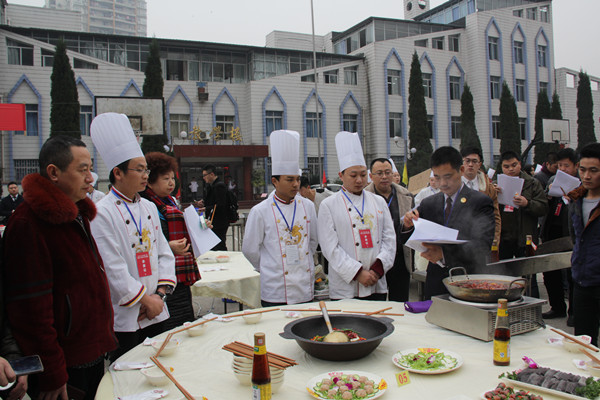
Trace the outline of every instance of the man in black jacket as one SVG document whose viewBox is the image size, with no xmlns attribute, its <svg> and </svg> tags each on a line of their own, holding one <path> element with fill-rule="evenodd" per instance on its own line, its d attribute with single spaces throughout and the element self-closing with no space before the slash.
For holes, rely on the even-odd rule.
<svg viewBox="0 0 600 400">
<path fill-rule="evenodd" d="M 212 220 L 213 231 L 222 241 L 211 250 L 218 250 L 227 251 L 226 242 L 226 236 L 229 225 L 227 214 L 227 187 L 219 178 L 215 173 L 217 168 L 213 165 L 206 165 L 202 172 L 205 183 L 204 190 L 204 207 L 206 208 L 205 215 Z"/>
<path fill-rule="evenodd" d="M 0 200 L 0 216 L 4 216 L 4 223 L 6 224 L 9 218 L 17 207 L 19 205 L 23 202 L 23 196 L 18 193 L 18 186 L 16 182 L 12 181 L 7 184 L 9 195 L 5 197 Z"/>
</svg>

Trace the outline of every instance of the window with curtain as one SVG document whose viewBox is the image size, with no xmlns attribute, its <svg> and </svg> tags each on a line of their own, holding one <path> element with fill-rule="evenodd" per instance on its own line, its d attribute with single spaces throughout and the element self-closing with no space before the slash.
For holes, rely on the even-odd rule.
<svg viewBox="0 0 600 400">
<path fill-rule="evenodd" d="M 15 131 L 15 135 L 37 136 L 39 135 L 38 116 L 39 109 L 37 104 L 26 104 L 26 131 Z"/>
<path fill-rule="evenodd" d="M 358 114 L 343 114 L 343 125 L 342 129 L 345 131 L 350 132 L 358 132 Z"/>
<path fill-rule="evenodd" d="M 319 113 L 318 124 L 317 121 L 317 114 L 314 112 L 306 112 L 306 137 L 312 138 L 322 137 L 322 113 Z"/>
<path fill-rule="evenodd" d="M 538 66 L 543 67 L 547 67 L 547 46 L 542 45 L 538 45 L 537 55 L 538 61 Z"/>
<path fill-rule="evenodd" d="M 453 116 L 452 118 L 451 116 L 451 133 L 452 139 L 460 139 L 461 137 L 461 118 L 457 116 Z"/>
<path fill-rule="evenodd" d="M 33 58 L 33 45 L 22 43 L 8 38 L 6 39 L 8 54 L 8 64 L 13 65 L 25 65 L 32 66 L 34 65 Z"/>
<path fill-rule="evenodd" d="M 456 76 L 450 76 L 449 79 L 450 99 L 453 100 L 460 100 L 461 94 L 461 78 Z"/>
<path fill-rule="evenodd" d="M 501 78 L 497 76 L 490 76 L 490 93 L 491 99 L 500 99 L 500 94 L 501 94 L 500 90 L 501 88 L 500 84 Z"/>
<path fill-rule="evenodd" d="M 401 95 L 401 70 L 388 69 L 387 72 L 388 95 Z"/>
<path fill-rule="evenodd" d="M 523 42 L 519 41 L 514 41 L 513 43 L 514 59 L 514 63 L 517 64 L 523 64 L 524 62 L 523 46 Z"/>
<path fill-rule="evenodd" d="M 82 136 L 90 136 L 90 128 L 92 119 L 92 115 L 93 107 L 88 105 L 80 105 L 80 130 Z"/>
<path fill-rule="evenodd" d="M 424 92 L 424 96 L 427 98 L 432 98 L 433 96 L 432 83 L 432 74 L 428 73 L 422 73 L 422 77 Z"/>
<path fill-rule="evenodd" d="M 173 136 L 177 137 L 181 131 L 189 132 L 189 114 L 169 114 L 170 127 L 170 131 L 172 138 Z"/>
<path fill-rule="evenodd" d="M 488 44 L 489 60 L 499 60 L 498 39 L 497 37 L 490 37 L 492 36 L 488 37 Z"/>
<path fill-rule="evenodd" d="M 351 66 L 353 67 L 348 67 L 344 68 L 344 84 L 349 85 L 357 85 L 357 80 L 358 66 Z"/>
<path fill-rule="evenodd" d="M 231 115 L 216 115 L 216 126 L 221 127 L 221 139 L 226 140 L 231 140 L 231 132 L 234 127 L 235 116 Z"/>
<path fill-rule="evenodd" d="M 525 80 L 517 79 L 516 80 L 516 84 L 515 97 L 516 101 L 519 101 L 524 102 L 525 100 Z"/>
<path fill-rule="evenodd" d="M 267 137 L 274 131 L 283 129 L 283 111 L 265 111 L 265 123 L 266 131 Z"/>
<path fill-rule="evenodd" d="M 402 137 L 402 113 L 398 113 L 390 112 L 389 115 L 389 134 L 390 138 L 398 137 Z"/>
</svg>

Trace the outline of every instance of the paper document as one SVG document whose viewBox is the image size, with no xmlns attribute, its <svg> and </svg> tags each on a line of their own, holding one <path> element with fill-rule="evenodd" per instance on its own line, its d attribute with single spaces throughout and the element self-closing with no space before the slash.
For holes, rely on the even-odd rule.
<svg viewBox="0 0 600 400">
<path fill-rule="evenodd" d="M 466 240 L 459 240 L 457 239 L 459 231 L 455 229 L 449 228 L 422 218 L 413 221 L 414 227 L 414 231 L 411 236 L 405 244 L 408 247 L 413 249 L 418 252 L 424 252 L 428 250 L 423 244 L 424 243 L 440 245 L 445 244 L 459 244 L 466 243 Z"/>
<path fill-rule="evenodd" d="M 536 164 L 535 170 L 534 173 L 535 174 L 539 173 L 542 169 L 543 167 L 542 165 Z"/>
<path fill-rule="evenodd" d="M 519 208 L 513 201 L 515 194 L 521 194 L 524 182 L 523 178 L 509 176 L 504 174 L 499 174 L 497 180 L 497 184 L 501 191 L 498 195 L 498 203 L 511 206 L 515 208 Z"/>
<path fill-rule="evenodd" d="M 582 183 L 579 179 L 568 174 L 558 170 L 555 176 L 554 182 L 551 185 L 549 190 L 548 195 L 554 197 L 560 197 L 564 196 L 570 192 L 578 187 Z"/>
<path fill-rule="evenodd" d="M 199 257 L 210 250 L 221 241 L 218 236 L 209 229 L 200 229 L 200 219 L 197 212 L 194 207 L 191 205 L 184 210 L 184 218 L 189 236 L 190 236 L 192 247 L 195 258 Z"/>
<path fill-rule="evenodd" d="M 487 176 L 488 174 L 489 179 L 493 179 L 493 177 L 496 171 L 494 169 L 490 168 L 488 171 Z"/>
</svg>

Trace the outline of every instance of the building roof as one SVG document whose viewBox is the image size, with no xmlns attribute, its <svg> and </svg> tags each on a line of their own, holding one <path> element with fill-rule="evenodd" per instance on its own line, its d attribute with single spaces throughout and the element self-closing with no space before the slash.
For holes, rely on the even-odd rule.
<svg viewBox="0 0 600 400">
<path fill-rule="evenodd" d="M 421 21 L 446 9 L 451 8 L 456 5 L 465 1 L 466 0 L 449 0 L 434 8 L 415 16 L 415 21 Z M 526 2 L 535 3 L 551 1 L 551 0 L 521 0 Z M 515 6 L 514 4 L 510 5 L 505 6 L 510 7 Z M 497 8 L 502 8 L 501 6 Z"/>
</svg>

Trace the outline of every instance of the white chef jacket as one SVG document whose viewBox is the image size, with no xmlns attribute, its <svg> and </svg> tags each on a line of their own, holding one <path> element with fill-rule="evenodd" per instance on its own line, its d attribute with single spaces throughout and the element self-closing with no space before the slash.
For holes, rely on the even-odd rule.
<svg viewBox="0 0 600 400">
<path fill-rule="evenodd" d="M 361 268 L 369 270 L 371 265 L 378 259 L 382 262 L 384 273 L 392 268 L 396 251 L 396 238 L 392 218 L 386 203 L 382 197 L 370 192 L 364 191 L 358 196 L 342 189 L 321 202 L 318 219 L 318 228 L 319 240 L 322 252 L 329 262 L 329 296 L 333 299 L 338 299 L 358 297 L 366 297 L 375 293 L 387 293 L 387 286 L 385 275 L 381 277 L 375 285 L 366 288 L 354 278 Z M 363 229 L 370 229 L 373 248 L 362 248 L 359 231 Z M 357 208 L 364 217 L 364 224 L 359 214 Z M 364 213 L 361 211 L 364 197 Z M 344 193 L 349 197 L 353 204 L 349 202 Z"/>
<path fill-rule="evenodd" d="M 318 244 L 316 222 L 317 218 L 313 202 L 297 194 L 291 204 L 280 202 L 272 191 L 269 197 L 251 209 L 246 225 L 242 249 L 244 255 L 260 273 L 261 287 L 261 299 L 268 302 L 293 304 L 310 301 L 314 296 L 314 265 L 313 256 Z M 290 263 L 286 254 L 286 245 L 298 246 L 299 260 L 296 264 Z M 293 228 L 290 234 L 287 223 Z M 294 218 L 294 206 L 296 211 Z"/>
<path fill-rule="evenodd" d="M 116 194 L 125 197 L 113 188 L 110 193 L 97 203 L 97 215 L 91 223 L 91 230 L 104 263 L 108 280 L 114 313 L 114 330 L 118 332 L 135 332 L 141 327 L 137 320 L 141 304 L 139 300 L 146 294 L 150 295 L 156 292 L 157 286 L 162 285 L 176 286 L 175 258 L 162 231 L 157 208 L 153 203 L 136 195 L 134 202 L 127 202 Z M 136 259 L 136 251 L 148 251 L 152 274 L 144 277 L 139 276 Z M 148 325 L 162 321 L 169 317 L 165 307 L 162 314 L 150 321 L 143 321 Z M 140 246 L 138 227 L 141 221 L 142 243 Z M 126 203 L 135 220 L 134 222 L 125 205 Z"/>
</svg>

